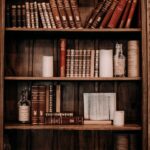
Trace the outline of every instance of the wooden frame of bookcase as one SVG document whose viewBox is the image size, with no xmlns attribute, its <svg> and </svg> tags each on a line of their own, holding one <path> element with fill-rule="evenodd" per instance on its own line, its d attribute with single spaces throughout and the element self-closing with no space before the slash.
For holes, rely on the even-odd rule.
<svg viewBox="0 0 150 150">
<path fill-rule="evenodd" d="M 143 138 L 142 136 L 143 145 L 142 143 L 143 150 L 150 149 L 150 139 L 150 132 L 149 134 L 150 128 L 150 121 L 149 117 L 150 111 L 150 102 L 149 104 L 150 98 L 150 94 L 149 90 L 150 84 L 150 68 L 147 66 L 150 66 L 150 32 L 150 13 L 149 9 L 150 5 L 150 1 L 146 0 L 143 1 L 141 0 L 142 14 L 142 48 L 144 51 L 142 54 L 142 60 L 143 58 L 142 65 L 142 73 L 143 71 L 142 78 L 142 88 L 143 98 L 142 105 L 143 103 L 142 110 L 142 132 Z M 4 45 L 5 23 L 5 2 L 6 1 L 2 0 L 0 2 L 0 121 L 1 119 L 0 126 L 0 149 L 3 149 L 3 145 L 4 137 L 3 133 L 4 129 L 4 112 L 3 108 L 4 94 L 4 79 L 5 81 L 4 74 Z M 74 32 L 78 32 L 78 30 L 74 30 Z M 57 30 L 52 30 L 55 32 L 57 32 Z M 84 31 L 84 30 L 85 29 L 81 30 Z"/>
</svg>

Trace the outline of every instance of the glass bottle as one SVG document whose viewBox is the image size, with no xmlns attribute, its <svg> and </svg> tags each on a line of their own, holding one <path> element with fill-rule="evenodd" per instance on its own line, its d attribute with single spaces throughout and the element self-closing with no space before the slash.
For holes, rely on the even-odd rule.
<svg viewBox="0 0 150 150">
<path fill-rule="evenodd" d="M 116 43 L 116 54 L 114 56 L 114 76 L 117 77 L 124 77 L 125 75 L 125 56 L 123 54 L 122 44 Z"/>
<path fill-rule="evenodd" d="M 18 118 L 19 122 L 24 123 L 29 123 L 30 119 L 30 101 L 28 99 L 28 93 L 26 89 L 24 89 L 23 91 L 22 89 L 21 97 L 19 101 L 18 102 Z"/>
</svg>

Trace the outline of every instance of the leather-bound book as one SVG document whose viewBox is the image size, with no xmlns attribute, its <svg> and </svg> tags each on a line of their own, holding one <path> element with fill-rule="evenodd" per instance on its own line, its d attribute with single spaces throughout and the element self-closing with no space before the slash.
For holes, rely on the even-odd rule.
<svg viewBox="0 0 150 150">
<path fill-rule="evenodd" d="M 91 28 L 97 28 L 100 24 L 103 18 L 110 6 L 112 2 L 112 0 L 106 0 L 102 8 L 94 20 L 91 26 Z"/>
<path fill-rule="evenodd" d="M 98 14 L 103 6 L 105 2 L 105 0 L 101 1 L 100 1 L 93 10 L 89 16 L 86 22 L 85 23 L 85 28 L 87 28 L 91 27 L 92 24 L 95 18 Z"/>
<path fill-rule="evenodd" d="M 25 2 L 26 12 L 26 24 L 27 28 L 31 28 L 31 24 L 30 11 L 30 7 L 29 2 Z"/>
<path fill-rule="evenodd" d="M 69 1 L 70 0 L 64 0 L 63 3 L 64 1 L 64 5 L 66 12 L 67 16 L 70 28 L 75 28 L 75 23 L 73 17 L 72 10 L 71 12 L 71 7 Z"/>
<path fill-rule="evenodd" d="M 120 0 L 117 6 L 116 5 L 116 9 L 115 9 L 113 14 L 108 24 L 109 29 L 110 28 L 114 28 L 117 27 L 118 23 L 123 12 L 127 2 L 127 0 Z"/>
<path fill-rule="evenodd" d="M 29 3 L 30 7 L 30 12 L 31 24 L 31 28 L 35 28 L 35 24 L 34 15 L 34 7 L 33 2 L 31 2 Z"/>
<path fill-rule="evenodd" d="M 120 22 L 119 28 L 123 28 L 127 19 L 127 17 L 129 13 L 130 8 L 131 6 L 132 0 L 128 0 L 125 10 L 124 9 L 123 15 Z"/>
<path fill-rule="evenodd" d="M 77 2 L 77 0 L 70 0 L 70 5 L 71 3 L 72 12 L 74 17 L 75 25 L 76 23 L 76 28 L 82 28 L 82 26 L 80 14 Z"/>
<path fill-rule="evenodd" d="M 11 27 L 11 10 L 10 5 L 6 5 L 6 27 Z"/>
<path fill-rule="evenodd" d="M 22 16 L 21 21 L 22 27 L 26 27 L 26 9 L 24 4 L 22 5 L 21 6 L 21 14 Z"/>
<path fill-rule="evenodd" d="M 63 28 L 60 16 L 57 5 L 55 0 L 50 0 L 50 5 L 52 12 L 56 25 L 57 28 Z"/>
<path fill-rule="evenodd" d="M 59 12 L 61 15 L 60 15 L 63 27 L 65 28 L 69 28 L 69 25 L 66 13 L 64 5 L 63 0 L 57 0 L 57 4 Z"/>
<path fill-rule="evenodd" d="M 105 28 L 107 25 L 116 7 L 119 1 L 120 0 L 113 0 L 113 1 L 109 9 L 103 19 L 100 25 L 100 28 Z"/>
<path fill-rule="evenodd" d="M 16 11 L 17 15 L 17 27 L 21 27 L 22 26 L 21 23 L 21 5 L 18 4 L 17 7 L 17 13 Z"/>
<path fill-rule="evenodd" d="M 34 10 L 33 8 L 34 12 L 33 10 L 34 13 L 34 16 L 35 28 L 39 28 L 39 23 L 38 10 L 37 2 L 35 1 L 33 4 Z"/>
<path fill-rule="evenodd" d="M 11 8 L 11 15 L 12 27 L 17 27 L 17 17 L 16 10 L 16 8 L 17 10 L 16 5 L 12 5 Z"/>
<path fill-rule="evenodd" d="M 126 23 L 125 28 L 130 28 L 131 22 L 132 21 L 135 10 L 135 9 L 137 5 L 137 0 L 133 0 L 131 6 L 128 17 L 127 16 L 127 20 Z"/>
</svg>

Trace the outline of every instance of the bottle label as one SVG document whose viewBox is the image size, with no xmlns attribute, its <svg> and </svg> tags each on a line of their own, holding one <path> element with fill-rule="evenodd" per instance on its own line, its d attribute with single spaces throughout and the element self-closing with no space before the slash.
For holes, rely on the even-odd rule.
<svg viewBox="0 0 150 150">
<path fill-rule="evenodd" d="M 30 107 L 28 106 L 19 106 L 19 121 L 24 122 L 28 122 L 30 117 Z"/>
</svg>

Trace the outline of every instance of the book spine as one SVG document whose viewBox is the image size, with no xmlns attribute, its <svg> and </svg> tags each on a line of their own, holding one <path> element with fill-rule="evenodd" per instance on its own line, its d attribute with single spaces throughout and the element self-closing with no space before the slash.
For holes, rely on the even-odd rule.
<svg viewBox="0 0 150 150">
<path fill-rule="evenodd" d="M 11 10 L 10 5 L 7 4 L 6 7 L 6 27 L 11 27 Z"/>
<path fill-rule="evenodd" d="M 17 10 L 16 5 L 12 5 L 11 8 L 11 16 L 12 20 L 11 18 L 12 22 L 12 27 L 17 27 L 17 19 L 16 8 Z"/>
<path fill-rule="evenodd" d="M 17 13 L 16 11 L 17 15 L 17 27 L 21 27 L 21 5 L 17 5 Z"/>
<path fill-rule="evenodd" d="M 75 25 L 76 23 L 76 28 L 82 28 L 81 19 L 78 6 L 77 4 L 77 0 L 70 0 L 70 5 L 71 3 L 72 12 L 74 17 Z"/>
<path fill-rule="evenodd" d="M 82 77 L 82 75 L 83 69 L 82 71 L 83 65 L 83 50 L 79 50 L 78 54 L 79 56 L 78 55 L 79 63 L 78 76 L 81 77 Z"/>
<path fill-rule="evenodd" d="M 32 2 L 29 3 L 30 7 L 30 12 L 31 24 L 31 28 L 35 28 L 35 24 L 34 15 L 34 10 L 33 12 L 34 7 Z"/>
<path fill-rule="evenodd" d="M 69 49 L 67 49 L 66 54 L 66 77 L 70 77 L 70 68 L 71 54 L 71 50 Z"/>
<path fill-rule="evenodd" d="M 125 28 L 129 28 L 131 24 L 132 19 L 134 14 L 137 3 L 137 0 L 133 0 L 131 6 L 128 17 L 127 18 L 127 19 L 126 23 Z"/>
<path fill-rule="evenodd" d="M 60 42 L 60 77 L 65 77 L 65 71 L 66 65 L 65 67 L 66 63 L 65 65 L 66 61 L 66 39 L 61 39 Z"/>
<path fill-rule="evenodd" d="M 99 75 L 99 50 L 95 50 L 95 54 L 94 63 L 94 77 L 98 77 Z"/>
<path fill-rule="evenodd" d="M 33 125 L 39 124 L 38 123 L 38 102 L 39 104 L 38 99 L 38 86 L 32 86 L 32 93 L 31 91 L 32 95 L 31 93 L 32 98 L 31 107 L 31 120 Z"/>
<path fill-rule="evenodd" d="M 78 73 L 79 63 L 79 50 L 76 49 L 75 51 L 74 62 L 74 77 L 78 77 Z"/>
<path fill-rule="evenodd" d="M 111 6 L 112 0 L 107 0 L 104 4 L 101 10 L 96 17 L 93 22 L 91 26 L 91 28 L 97 28 L 99 25 L 102 19 L 109 8 L 110 4 Z"/>
<path fill-rule="evenodd" d="M 34 18 L 35 24 L 35 28 L 39 28 L 39 23 L 38 10 L 37 2 L 35 1 L 33 4 L 34 10 L 33 8 L 34 12 Z"/>
<path fill-rule="evenodd" d="M 50 99 L 50 86 L 48 84 L 46 87 L 46 113 L 49 112 L 49 108 L 50 104 L 49 105 Z"/>
<path fill-rule="evenodd" d="M 31 28 L 31 24 L 30 11 L 30 7 L 29 2 L 25 2 L 26 12 L 26 22 L 27 28 Z"/>
<path fill-rule="evenodd" d="M 91 27 L 92 24 L 95 18 L 98 14 L 103 6 L 103 5 L 105 2 L 105 0 L 104 0 L 100 2 L 99 2 L 93 10 L 85 23 L 85 28 L 87 28 Z"/>
<path fill-rule="evenodd" d="M 91 50 L 91 54 L 90 67 L 90 77 L 94 77 L 94 62 L 95 50 Z"/>
<path fill-rule="evenodd" d="M 46 3 L 44 2 L 41 3 L 41 4 L 43 12 L 43 13 L 47 27 L 50 28 L 51 28 L 51 24 L 50 21 L 46 7 Z"/>
<path fill-rule="evenodd" d="M 118 0 L 114 0 L 112 4 L 106 14 L 100 25 L 100 29 L 101 28 L 107 27 L 105 26 L 109 23 L 108 22 L 110 19 L 119 1 Z"/>
<path fill-rule="evenodd" d="M 90 65 L 91 59 L 91 50 L 86 50 L 86 73 L 85 71 L 86 77 L 90 77 L 90 67 L 91 63 Z"/>
<path fill-rule="evenodd" d="M 46 112 L 45 115 L 47 117 L 51 117 L 52 116 L 57 117 L 55 116 L 62 117 L 73 117 L 74 115 L 74 113 L 72 112 Z"/>
<path fill-rule="evenodd" d="M 53 112 L 55 110 L 54 107 L 54 93 L 53 84 L 50 84 L 49 89 L 49 112 Z"/>
<path fill-rule="evenodd" d="M 72 49 L 70 51 L 70 77 L 74 77 L 74 61 L 75 57 L 74 59 L 75 55 L 75 51 L 76 50 Z"/>
<path fill-rule="evenodd" d="M 59 13 L 56 2 L 55 0 L 50 0 L 50 4 L 52 12 L 56 25 L 57 28 L 63 28 L 62 24 Z"/>
<path fill-rule="evenodd" d="M 86 64 L 87 54 L 87 50 L 84 49 L 83 52 L 83 57 L 81 58 L 83 58 L 82 71 L 82 77 L 86 77 Z"/>
<path fill-rule="evenodd" d="M 43 12 L 41 3 L 38 3 L 38 8 L 41 20 L 42 24 L 43 29 L 44 28 L 47 28 L 46 22 L 44 17 L 44 13 Z"/>
<path fill-rule="evenodd" d="M 46 87 L 44 86 L 39 86 L 39 96 L 38 94 L 39 98 L 39 110 L 38 114 L 39 112 L 38 116 L 39 120 L 39 124 L 44 124 L 45 123 L 45 119 L 46 105 L 45 101 L 46 99 Z"/>
<path fill-rule="evenodd" d="M 125 27 L 124 26 L 124 25 L 126 21 L 130 8 L 132 1 L 133 0 L 128 0 L 127 4 L 124 11 L 122 18 L 120 22 L 119 28 Z"/>
<path fill-rule="evenodd" d="M 46 8 L 48 12 L 49 17 L 52 28 L 56 28 L 56 26 L 53 15 L 52 14 L 51 7 L 50 9 L 50 4 L 48 3 L 46 3 Z"/>
<path fill-rule="evenodd" d="M 22 5 L 21 8 L 22 20 L 21 18 L 22 24 L 21 22 L 22 26 L 22 27 L 26 27 L 26 10 L 25 5 Z"/>
<path fill-rule="evenodd" d="M 115 28 L 117 25 L 122 14 L 127 2 L 127 0 L 120 0 L 117 6 L 116 5 L 116 9 L 115 9 L 113 14 L 108 24 L 108 27 L 111 28 Z"/>
<path fill-rule="evenodd" d="M 69 23 L 69 24 L 71 28 L 75 28 L 75 23 L 73 17 L 72 10 L 71 12 L 71 7 L 69 1 L 70 0 L 64 0 L 64 5 L 66 12 Z"/>
<path fill-rule="evenodd" d="M 57 113 L 61 112 L 61 85 L 59 84 L 57 85 L 56 86 L 56 112 L 59 112 Z"/>
<path fill-rule="evenodd" d="M 61 15 L 60 15 L 63 27 L 65 28 L 69 28 L 69 23 L 68 22 L 66 13 L 64 5 L 62 0 L 57 0 L 57 4 L 59 12 Z"/>
</svg>

